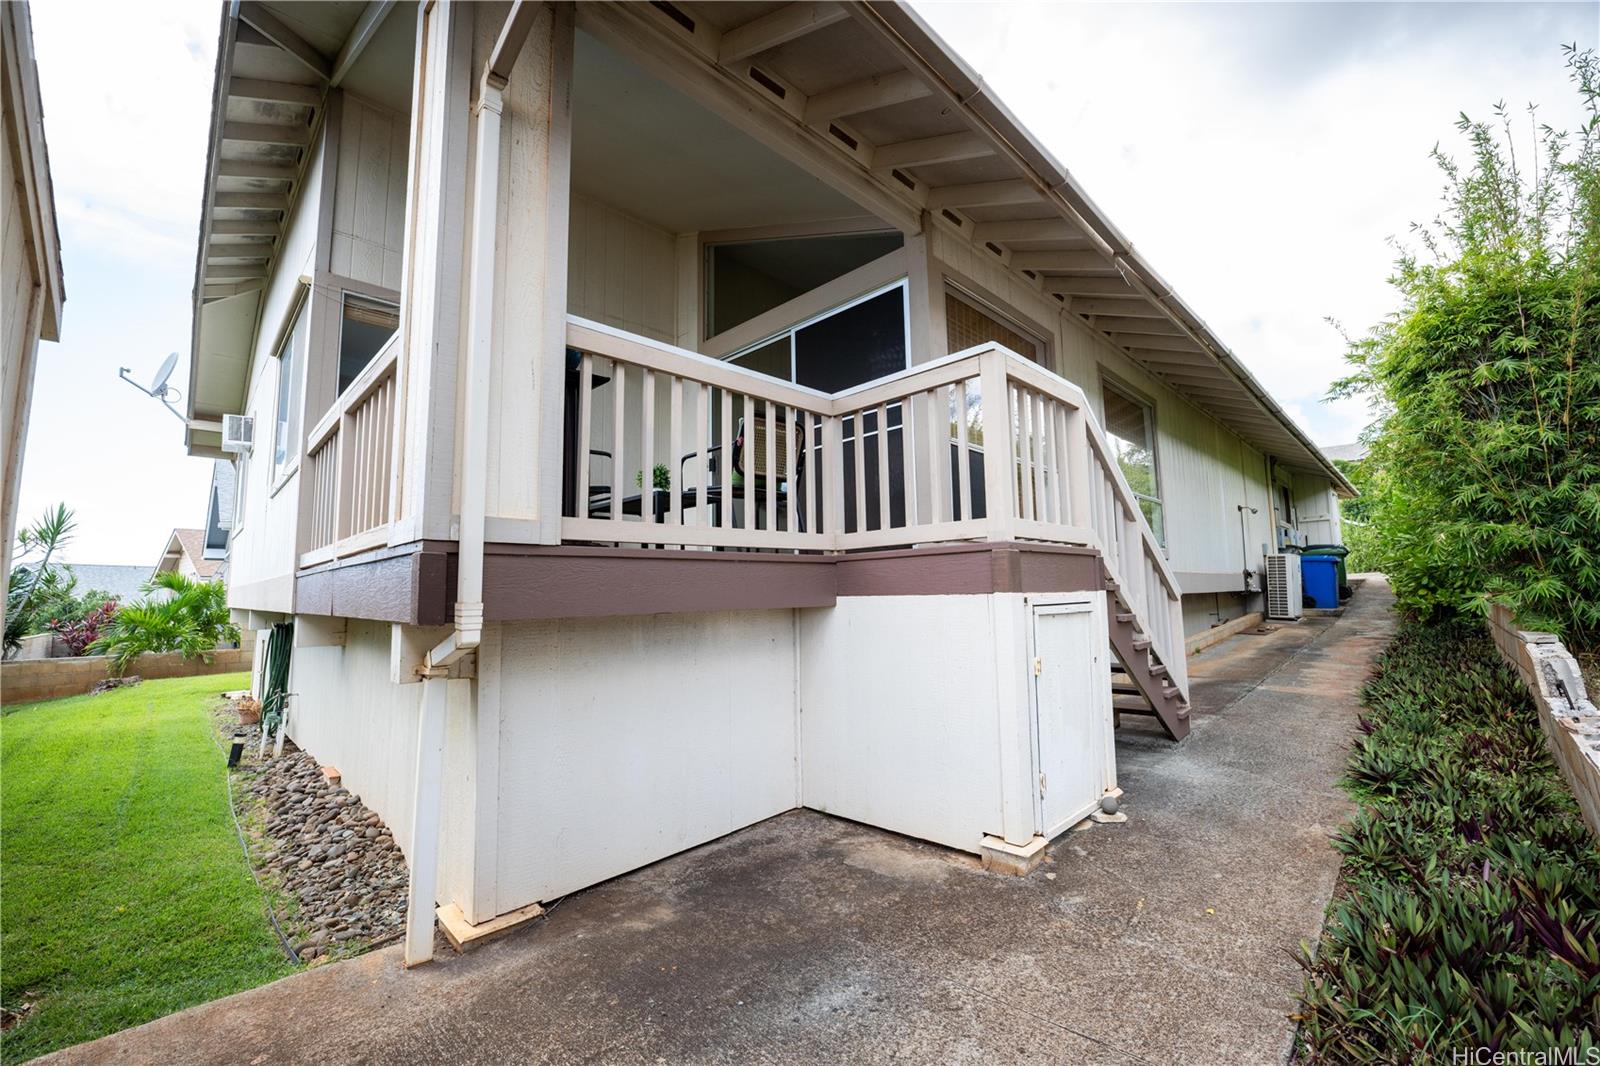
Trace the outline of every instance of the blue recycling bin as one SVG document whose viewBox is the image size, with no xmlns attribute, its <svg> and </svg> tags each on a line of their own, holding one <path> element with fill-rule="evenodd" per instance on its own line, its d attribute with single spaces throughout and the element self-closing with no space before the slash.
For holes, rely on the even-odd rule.
<svg viewBox="0 0 1600 1066">
<path fill-rule="evenodd" d="M 1304 593 L 1311 598 L 1316 608 L 1335 608 L 1339 606 L 1338 591 L 1338 570 L 1339 560 L 1334 556 L 1308 554 L 1301 557 L 1302 583 Z"/>
</svg>

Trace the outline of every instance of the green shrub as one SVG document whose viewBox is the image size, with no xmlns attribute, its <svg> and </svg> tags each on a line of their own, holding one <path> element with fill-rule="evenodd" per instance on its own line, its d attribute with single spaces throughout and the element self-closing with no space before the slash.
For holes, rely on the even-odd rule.
<svg viewBox="0 0 1600 1066">
<path fill-rule="evenodd" d="M 1517 675 L 1500 661 L 1481 626 L 1459 622 L 1441 625 L 1408 622 L 1387 649 L 1363 694 L 1369 713 L 1348 762 L 1347 786 L 1361 806 L 1333 843 L 1344 857 L 1345 892 L 1333 904 L 1318 950 L 1300 955 L 1309 976 L 1303 997 L 1301 1034 L 1306 1060 L 1314 1063 L 1447 1062 L 1450 1049 L 1489 1047 L 1504 1051 L 1594 1047 L 1600 1027 L 1600 852 L 1583 824 L 1576 804 L 1548 755 L 1539 721 Z"/>
<path fill-rule="evenodd" d="M 1494 123 L 1459 120 L 1473 156 L 1461 164 L 1433 151 L 1446 180 L 1443 208 L 1433 225 L 1413 228 L 1421 250 L 1401 254 L 1392 281 L 1401 299 L 1397 311 L 1349 350 L 1354 373 L 1335 387 L 1335 394 L 1369 396 L 1381 414 L 1362 467 L 1360 510 L 1368 531 L 1356 531 L 1357 566 L 1385 571 L 1403 608 L 1426 618 L 1485 613 L 1491 601 L 1507 602 L 1524 625 L 1556 631 L 1583 645 L 1600 641 L 1600 86 L 1600 60 L 1572 48 L 1567 61 L 1588 121 L 1572 134 L 1541 127 L 1531 163 L 1512 150 L 1511 115 L 1499 106 Z"/>
<path fill-rule="evenodd" d="M 91 653 L 110 655 L 113 672 L 120 676 L 140 654 L 179 651 L 187 658 L 206 657 L 221 643 L 238 641 L 241 634 L 230 618 L 224 585 L 220 581 L 199 582 L 171 571 L 158 572 L 146 586 L 146 591 L 164 590 L 170 594 L 166 599 L 145 599 L 121 607 L 88 648 Z"/>
</svg>

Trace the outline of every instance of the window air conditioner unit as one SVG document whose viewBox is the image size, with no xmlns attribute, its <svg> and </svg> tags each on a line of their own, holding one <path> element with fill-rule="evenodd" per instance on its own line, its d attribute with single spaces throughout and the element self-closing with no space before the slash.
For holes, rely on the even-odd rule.
<svg viewBox="0 0 1600 1066">
<path fill-rule="evenodd" d="M 254 430 L 252 417 L 225 413 L 222 417 L 222 450 L 229 453 L 242 454 L 250 452 L 253 447 Z"/>
<path fill-rule="evenodd" d="M 1293 553 L 1279 553 L 1266 555 L 1267 616 L 1274 619 L 1297 620 L 1302 617 L 1303 607 L 1301 575 L 1301 556 Z"/>
</svg>

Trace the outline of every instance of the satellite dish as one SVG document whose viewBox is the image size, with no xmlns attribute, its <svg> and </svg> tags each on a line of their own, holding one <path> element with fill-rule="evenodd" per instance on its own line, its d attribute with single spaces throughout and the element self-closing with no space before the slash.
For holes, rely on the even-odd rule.
<svg viewBox="0 0 1600 1066">
<path fill-rule="evenodd" d="M 188 424 L 188 418 L 176 408 L 175 402 L 182 397 L 180 391 L 168 384 L 180 354 L 172 351 L 166 358 L 155 375 L 149 388 L 139 385 L 130 375 L 130 369 L 126 367 L 119 368 L 118 376 L 140 391 L 157 399 L 180 420 Z"/>
<path fill-rule="evenodd" d="M 175 351 L 169 354 L 162 364 L 154 378 L 148 390 L 152 395 L 158 395 L 164 392 L 168 381 L 175 368 L 180 354 Z"/>
</svg>

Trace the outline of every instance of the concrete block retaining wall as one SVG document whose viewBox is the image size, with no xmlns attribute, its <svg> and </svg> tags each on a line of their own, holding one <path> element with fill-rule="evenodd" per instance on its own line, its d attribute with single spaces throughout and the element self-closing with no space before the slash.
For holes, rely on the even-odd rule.
<svg viewBox="0 0 1600 1066">
<path fill-rule="evenodd" d="M 1502 655 L 1518 670 L 1533 696 L 1551 750 L 1562 773 L 1577 798 L 1590 831 L 1600 838 L 1600 711 L 1590 699 L 1576 661 L 1553 634 L 1518 629 L 1510 610 L 1496 605 L 1490 616 L 1491 635 Z"/>
<path fill-rule="evenodd" d="M 85 694 L 97 683 L 110 677 L 109 659 L 102 656 L 0 662 L 0 702 L 8 704 Z M 247 645 L 236 649 L 220 649 L 213 654 L 209 663 L 199 658 L 186 659 L 178 652 L 142 655 L 125 672 L 146 679 L 196 676 L 251 671 L 253 648 Z"/>
</svg>

